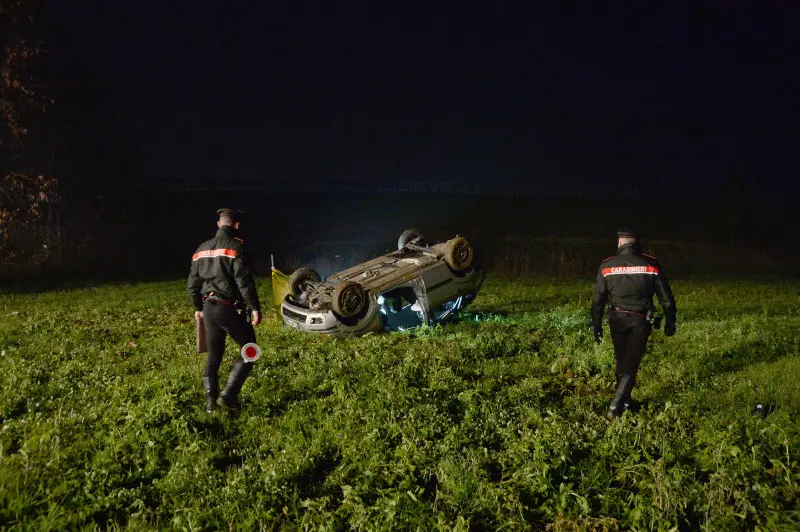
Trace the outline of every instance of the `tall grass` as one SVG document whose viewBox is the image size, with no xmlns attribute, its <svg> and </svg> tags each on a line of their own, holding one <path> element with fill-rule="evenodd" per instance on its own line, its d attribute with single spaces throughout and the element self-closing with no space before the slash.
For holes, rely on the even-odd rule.
<svg viewBox="0 0 800 532">
<path fill-rule="evenodd" d="M 792 530 L 800 526 L 800 429 L 795 421 L 800 410 L 800 306 L 797 282 L 747 283 L 675 282 L 679 313 L 678 334 L 670 339 L 654 332 L 634 393 L 645 405 L 643 412 L 607 424 L 603 417 L 613 387 L 613 353 L 609 341 L 595 346 L 588 325 L 589 281 L 488 282 L 461 322 L 443 327 L 338 341 L 284 330 L 272 313 L 257 334 L 264 353 L 242 395 L 246 410 L 238 417 L 205 414 L 200 379 L 204 358 L 194 353 L 191 311 L 182 282 L 120 285 L 3 296 L 0 311 L 0 527 L 18 529 L 130 528 L 221 529 L 547 529 L 551 530 L 706 529 Z M 237 352 L 230 344 L 222 375 L 234 361 Z M 767 406 L 765 417 L 751 413 L 757 400 Z M 261 300 L 272 299 L 264 280 Z"/>
</svg>

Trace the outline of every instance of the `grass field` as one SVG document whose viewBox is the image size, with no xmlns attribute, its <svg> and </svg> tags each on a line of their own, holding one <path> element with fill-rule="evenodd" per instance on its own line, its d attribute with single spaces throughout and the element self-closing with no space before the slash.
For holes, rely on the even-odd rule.
<svg viewBox="0 0 800 532">
<path fill-rule="evenodd" d="M 601 347 L 594 344 L 587 321 L 592 282 L 489 282 L 459 324 L 419 331 L 336 341 L 281 329 L 275 315 L 257 330 L 264 354 L 243 391 L 244 412 L 238 417 L 205 414 L 200 378 L 205 359 L 195 353 L 192 313 L 182 282 L 120 285 L 36 294 L 3 294 L 0 310 L 0 527 L 36 530 L 91 528 L 204 530 L 297 529 L 519 530 L 736 529 L 797 530 L 800 524 L 800 282 L 674 282 L 680 320 L 675 338 L 654 332 L 633 395 L 646 404 L 642 413 L 609 423 L 603 418 L 613 387 L 613 355 L 608 333 Z M 221 379 L 238 353 L 230 343 Z M 751 413 L 757 400 L 768 406 L 765 418 Z M 270 301 L 269 287 L 262 281 L 262 299 Z"/>
</svg>

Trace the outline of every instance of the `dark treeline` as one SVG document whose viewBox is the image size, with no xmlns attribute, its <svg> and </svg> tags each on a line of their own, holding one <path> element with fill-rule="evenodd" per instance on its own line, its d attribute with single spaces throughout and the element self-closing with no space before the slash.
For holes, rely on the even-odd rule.
<svg viewBox="0 0 800 532">
<path fill-rule="evenodd" d="M 393 249 L 400 233 L 411 226 L 423 232 L 431 240 L 443 240 L 459 234 L 472 241 L 484 266 L 494 275 L 509 277 L 579 277 L 595 275 L 599 261 L 615 252 L 617 227 L 628 225 L 643 231 L 645 249 L 661 257 L 671 275 L 683 277 L 715 275 L 744 277 L 761 276 L 795 277 L 800 271 L 797 252 L 787 244 L 792 226 L 773 223 L 777 219 L 789 219 L 789 203 L 741 203 L 734 195 L 727 202 L 690 204 L 652 201 L 647 202 L 563 199 L 397 194 L 251 194 L 234 193 L 180 193 L 162 198 L 163 212 L 168 213 L 169 231 L 159 231 L 159 217 L 139 217 L 147 234 L 162 235 L 163 241 L 155 247 L 171 251 L 159 256 L 158 265 L 181 275 L 188 266 L 187 260 L 196 245 L 212 233 L 215 207 L 234 204 L 251 214 L 243 233 L 250 247 L 259 274 L 269 273 L 269 254 L 274 254 L 276 267 L 290 271 L 301 264 L 316 267 L 324 274 Z"/>
<path fill-rule="evenodd" d="M 733 204 L 689 205 L 660 202 L 621 202 L 510 198 L 458 197 L 404 194 L 340 195 L 316 194 L 214 193 L 127 194 L 114 203 L 114 211 L 86 228 L 89 238 L 70 242 L 72 262 L 53 263 L 15 274 L 18 283 L 29 284 L 21 279 L 86 280 L 110 279 L 124 281 L 180 278 L 188 273 L 190 258 L 197 245 L 214 234 L 217 207 L 235 205 L 249 214 L 241 234 L 249 247 L 257 276 L 268 276 L 272 254 L 277 268 L 289 272 L 302 265 L 317 268 L 323 275 L 393 249 L 400 233 L 411 226 L 424 232 L 430 240 L 442 240 L 459 233 L 474 243 L 480 260 L 493 276 L 508 278 L 557 277 L 588 277 L 595 274 L 599 261 L 615 252 L 615 228 L 628 224 L 644 232 L 644 249 L 660 257 L 671 277 L 796 277 L 800 270 L 800 260 L 792 247 L 786 246 L 791 228 L 772 223 L 780 218 L 778 205 L 751 205 L 743 210 L 733 209 Z"/>
</svg>

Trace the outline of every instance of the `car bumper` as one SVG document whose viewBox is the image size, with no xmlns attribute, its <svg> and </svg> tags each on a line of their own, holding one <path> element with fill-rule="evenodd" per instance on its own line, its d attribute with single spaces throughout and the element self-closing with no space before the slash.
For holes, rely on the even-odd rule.
<svg viewBox="0 0 800 532">
<path fill-rule="evenodd" d="M 317 311 L 304 308 L 291 302 L 288 297 L 281 303 L 281 315 L 284 325 L 303 332 L 322 334 L 334 337 L 356 336 L 365 334 L 369 332 L 379 332 L 382 328 L 381 319 L 377 311 L 377 303 L 371 299 L 366 315 L 353 324 L 345 324 L 331 311 Z"/>
</svg>

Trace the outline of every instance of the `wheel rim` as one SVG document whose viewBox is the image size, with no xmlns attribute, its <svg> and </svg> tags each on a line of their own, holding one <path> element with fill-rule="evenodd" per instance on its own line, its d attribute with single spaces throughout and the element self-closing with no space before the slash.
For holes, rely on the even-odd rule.
<svg viewBox="0 0 800 532">
<path fill-rule="evenodd" d="M 352 286 L 347 288 L 341 293 L 340 300 L 340 305 L 343 312 L 351 315 L 360 311 L 363 305 L 364 299 L 362 291 L 356 286 Z"/>
<path fill-rule="evenodd" d="M 468 263 L 470 256 L 470 251 L 469 246 L 463 244 L 458 246 L 455 250 L 454 257 L 458 265 L 464 266 Z"/>
</svg>

